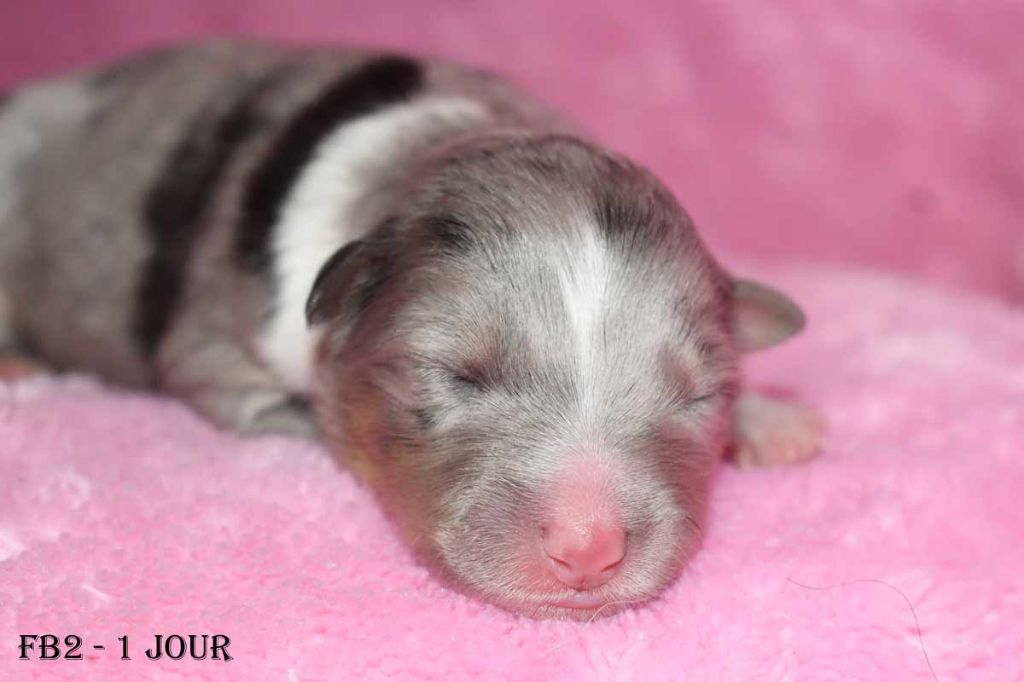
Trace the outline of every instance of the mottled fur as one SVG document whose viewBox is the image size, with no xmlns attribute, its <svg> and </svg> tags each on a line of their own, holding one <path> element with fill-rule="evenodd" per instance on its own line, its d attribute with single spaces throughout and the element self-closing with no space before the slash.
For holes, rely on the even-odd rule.
<svg viewBox="0 0 1024 682">
<path fill-rule="evenodd" d="M 509 134 L 476 139 L 448 150 L 409 193 L 416 198 L 387 229 L 368 238 L 362 258 L 361 288 L 345 301 L 363 310 L 333 313 L 358 322 L 325 338 L 317 404 L 329 435 L 379 491 L 411 542 L 437 557 L 470 588 L 493 600 L 545 613 L 543 583 L 530 574 L 529 544 L 521 542 L 550 515 L 549 492 L 570 450 L 583 450 L 611 462 L 617 499 L 633 546 L 620 580 L 607 585 L 608 599 L 642 600 L 673 578 L 679 563 L 696 546 L 708 476 L 724 444 L 727 416 L 736 390 L 736 352 L 731 343 L 728 316 L 729 280 L 702 249 L 686 216 L 654 180 L 628 162 L 568 137 Z M 585 365 L 572 342 L 572 318 L 559 279 L 595 238 L 608 248 L 607 301 L 595 329 L 594 357 Z"/>
<path fill-rule="evenodd" d="M 21 89 L 0 111 L 0 285 L 10 307 L 0 311 L 24 345 L 55 366 L 88 368 L 115 381 L 172 392 L 221 425 L 244 432 L 321 433 L 378 495 L 413 548 L 461 588 L 517 611 L 539 615 L 588 615 L 549 605 L 567 590 L 537 568 L 538 535 L 552 515 L 552 488 L 571 460 L 602 469 L 630 543 L 622 568 L 598 593 L 608 603 L 643 601 L 669 583 L 698 544 L 710 473 L 728 441 L 738 387 L 739 352 L 781 341 L 799 329 L 803 317 L 783 296 L 753 283 L 736 284 L 703 247 L 688 217 L 667 190 L 644 170 L 574 133 L 569 125 L 499 79 L 460 66 L 354 51 L 212 43 L 155 52 L 114 66 Z M 780 433 L 757 415 L 780 414 L 744 398 L 745 433 L 774 444 Z M 807 455 L 814 437 L 789 438 L 781 435 L 789 459 Z M 755 444 L 742 450 L 747 462 L 773 459 Z M 790 412 L 789 428 L 803 424 L 800 412 Z"/>
</svg>

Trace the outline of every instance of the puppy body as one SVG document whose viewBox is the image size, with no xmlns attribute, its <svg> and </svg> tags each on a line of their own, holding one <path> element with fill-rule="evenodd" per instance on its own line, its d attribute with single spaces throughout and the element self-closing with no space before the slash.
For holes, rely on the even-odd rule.
<svg viewBox="0 0 1024 682">
<path fill-rule="evenodd" d="M 697 544 L 709 474 L 728 439 L 737 389 L 739 352 L 784 340 L 803 324 L 799 310 L 778 293 L 751 283 L 736 284 L 703 248 L 686 214 L 655 179 L 626 160 L 580 138 L 565 122 L 499 79 L 456 65 L 355 51 L 214 43 L 153 53 L 98 70 L 29 86 L 0 103 L 0 286 L 6 299 L 7 336 L 58 367 L 84 367 L 126 385 L 154 387 L 178 396 L 219 424 L 243 432 L 321 433 L 377 493 L 411 544 L 435 567 L 469 592 L 521 612 L 584 617 L 612 603 L 647 599 L 668 583 Z M 796 460 L 813 450 L 818 425 L 797 410 L 781 435 L 763 420 L 775 407 L 744 398 L 740 434 L 762 434 L 741 448 L 745 461 L 771 460 L 773 448 Z"/>
<path fill-rule="evenodd" d="M 303 312 L 309 288 L 320 266 L 336 249 L 374 227 L 383 217 L 390 190 L 427 147 L 482 126 L 548 125 L 551 118 L 512 90 L 482 75 L 450 65 L 421 63 L 357 51 L 290 49 L 238 43 L 215 43 L 159 51 L 102 69 L 31 86 L 10 96 L 0 112 L 0 171 L 2 232 L 0 274 L 20 339 L 55 366 L 89 368 L 124 384 L 157 386 L 184 398 L 220 424 L 251 432 L 281 426 L 260 421 L 309 385 L 310 345 Z"/>
</svg>

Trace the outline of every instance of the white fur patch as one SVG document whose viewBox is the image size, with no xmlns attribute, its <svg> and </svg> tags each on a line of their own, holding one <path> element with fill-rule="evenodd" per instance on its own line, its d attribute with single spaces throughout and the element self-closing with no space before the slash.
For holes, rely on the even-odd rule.
<svg viewBox="0 0 1024 682">
<path fill-rule="evenodd" d="M 305 391 L 310 385 L 313 352 L 322 330 L 310 329 L 306 324 L 305 305 L 316 276 L 327 259 L 342 246 L 363 235 L 358 232 L 370 226 L 352 226 L 348 220 L 354 206 L 367 190 L 366 169 L 389 163 L 388 155 L 398 164 L 423 134 L 434 135 L 446 129 L 458 129 L 486 114 L 483 107 L 470 99 L 450 98 L 430 98 L 395 106 L 342 125 L 323 140 L 286 199 L 273 237 L 274 269 L 278 290 L 275 309 L 261 343 L 263 357 L 292 390 Z"/>
<path fill-rule="evenodd" d="M 559 275 L 562 292 L 568 313 L 576 364 L 582 388 L 583 406 L 585 413 L 591 414 L 596 402 L 598 377 L 596 371 L 600 363 L 599 348 L 600 328 L 608 300 L 608 286 L 611 273 L 611 264 L 607 248 L 596 226 L 585 225 L 582 230 L 583 241 L 579 246 L 560 267 Z"/>
<path fill-rule="evenodd" d="M 84 85 L 74 80 L 56 80 L 29 87 L 16 93 L 0 110 L 0 222 L 13 212 L 19 200 L 21 189 L 20 177 L 23 173 L 25 166 L 40 149 L 46 130 L 51 127 L 75 125 L 91 113 L 96 103 L 96 96 Z"/>
</svg>

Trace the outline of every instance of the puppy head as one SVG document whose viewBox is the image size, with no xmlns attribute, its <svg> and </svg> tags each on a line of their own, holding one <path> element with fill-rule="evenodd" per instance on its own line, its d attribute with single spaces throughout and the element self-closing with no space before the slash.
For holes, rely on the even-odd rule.
<svg viewBox="0 0 1024 682">
<path fill-rule="evenodd" d="M 627 161 L 572 138 L 505 135 L 474 139 L 436 159 L 386 222 L 364 240 L 344 248 L 323 267 L 306 310 L 311 324 L 326 326 L 316 375 L 319 416 L 329 439 L 376 493 L 411 545 L 438 571 L 467 592 L 528 615 L 586 618 L 652 597 L 672 580 L 698 545 L 710 475 L 724 444 L 741 351 L 778 342 L 800 327 L 799 311 L 780 294 L 752 283 L 734 283 L 706 252 L 686 215 L 658 181 Z"/>
</svg>

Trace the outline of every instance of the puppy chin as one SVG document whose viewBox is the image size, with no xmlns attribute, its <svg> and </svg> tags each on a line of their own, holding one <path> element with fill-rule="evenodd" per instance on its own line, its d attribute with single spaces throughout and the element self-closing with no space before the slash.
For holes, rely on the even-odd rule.
<svg viewBox="0 0 1024 682">
<path fill-rule="evenodd" d="M 589 622 L 614 615 L 623 611 L 649 602 L 654 596 L 636 596 L 629 598 L 624 595 L 607 594 L 603 595 L 581 591 L 577 592 L 532 596 L 519 599 L 510 597 L 500 598 L 478 595 L 476 596 L 514 614 L 534 619 L 549 620 L 569 620 Z"/>
</svg>

